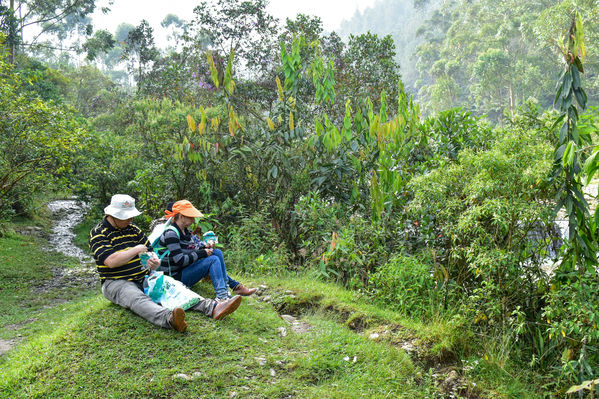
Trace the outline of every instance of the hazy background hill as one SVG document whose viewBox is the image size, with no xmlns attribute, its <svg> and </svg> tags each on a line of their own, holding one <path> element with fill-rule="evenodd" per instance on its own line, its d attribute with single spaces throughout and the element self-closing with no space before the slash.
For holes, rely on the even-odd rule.
<svg viewBox="0 0 599 399">
<path fill-rule="evenodd" d="M 545 109 L 552 107 L 554 89 L 563 65 L 563 58 L 558 44 L 571 22 L 573 8 L 579 10 L 586 22 L 585 86 L 591 103 L 597 99 L 597 25 L 598 11 L 595 2 L 551 1 L 521 2 L 513 0 L 492 1 L 448 0 L 417 1 L 409 0 L 380 0 L 372 7 L 355 13 L 351 19 L 343 22 L 338 32 L 342 38 L 370 31 L 380 36 L 391 35 L 396 45 L 396 59 L 400 64 L 402 80 L 408 90 L 415 95 L 426 113 L 430 114 L 454 107 L 463 107 L 480 115 L 487 115 L 493 120 L 500 122 L 506 114 L 511 114 L 529 100 Z"/>
<path fill-rule="evenodd" d="M 345 42 L 351 34 L 357 35 L 369 32 L 382 36 L 390 35 L 393 39 L 396 46 L 396 60 L 400 63 L 402 79 L 409 92 L 415 93 L 415 84 L 418 78 L 418 72 L 415 66 L 414 54 L 418 46 L 423 43 L 423 38 L 417 36 L 418 29 L 422 26 L 423 22 L 430 18 L 432 12 L 440 6 L 440 1 L 434 1 L 416 8 L 413 0 L 378 0 L 374 6 L 363 11 L 357 10 L 351 19 L 342 22 L 337 32 Z"/>
</svg>

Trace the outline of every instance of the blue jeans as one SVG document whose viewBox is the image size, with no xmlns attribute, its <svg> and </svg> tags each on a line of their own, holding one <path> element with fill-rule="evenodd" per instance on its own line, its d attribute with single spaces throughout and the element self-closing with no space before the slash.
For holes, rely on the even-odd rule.
<svg viewBox="0 0 599 399">
<path fill-rule="evenodd" d="M 217 298 L 222 298 L 227 297 L 229 293 L 227 287 L 234 288 L 240 283 L 228 277 L 226 270 L 224 258 L 222 251 L 218 249 L 213 249 L 213 255 L 208 257 L 199 259 L 182 270 L 180 281 L 190 288 L 204 277 L 209 274 L 212 281 Z"/>
</svg>

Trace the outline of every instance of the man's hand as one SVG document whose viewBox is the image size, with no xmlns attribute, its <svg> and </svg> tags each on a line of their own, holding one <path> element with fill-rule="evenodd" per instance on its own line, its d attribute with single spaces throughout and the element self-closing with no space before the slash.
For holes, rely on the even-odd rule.
<svg viewBox="0 0 599 399">
<path fill-rule="evenodd" d="M 118 267 L 124 265 L 132 259 L 148 251 L 147 246 L 140 244 L 122 251 L 115 252 L 108 256 L 104 261 L 104 265 L 110 268 Z"/>
<path fill-rule="evenodd" d="M 159 267 L 161 262 L 154 252 L 152 252 L 149 259 L 148 259 L 146 264 L 150 270 L 155 270 Z"/>
<path fill-rule="evenodd" d="M 143 253 L 147 252 L 148 250 L 146 246 L 142 244 L 138 244 L 140 245 L 137 245 L 133 248 L 137 251 L 137 255 L 141 255 Z"/>
<path fill-rule="evenodd" d="M 207 256 L 211 256 L 213 253 L 213 248 L 211 247 L 207 247 L 204 249 L 206 252 Z"/>
</svg>

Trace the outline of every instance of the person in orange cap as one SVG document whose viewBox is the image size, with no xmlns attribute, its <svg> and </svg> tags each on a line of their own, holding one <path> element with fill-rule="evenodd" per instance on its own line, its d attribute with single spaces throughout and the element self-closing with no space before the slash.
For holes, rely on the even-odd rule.
<svg viewBox="0 0 599 399">
<path fill-rule="evenodd" d="M 188 228 L 195 222 L 195 218 L 204 216 L 200 211 L 196 209 L 189 200 L 181 200 L 167 206 L 166 217 L 171 218 L 173 222 L 170 227 L 165 230 L 160 238 L 160 246 L 159 255 L 167 254 L 162 258 L 160 270 L 190 287 L 209 274 L 214 287 L 217 302 L 223 302 L 231 297 L 228 288 L 232 289 L 234 294 L 245 296 L 252 294 L 257 290 L 248 288 L 228 276 L 222 252 L 211 245 L 200 247 L 196 245 Z"/>
</svg>

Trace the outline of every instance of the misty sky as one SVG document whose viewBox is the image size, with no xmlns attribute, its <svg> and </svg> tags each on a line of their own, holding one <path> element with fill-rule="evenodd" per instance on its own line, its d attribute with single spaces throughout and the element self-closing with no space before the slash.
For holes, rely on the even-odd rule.
<svg viewBox="0 0 599 399">
<path fill-rule="evenodd" d="M 168 13 L 174 14 L 183 19 L 191 20 L 193 13 L 193 9 L 201 2 L 197 0 L 174 0 L 170 1 L 158 0 L 114 0 L 113 4 L 109 6 L 112 10 L 107 14 L 103 14 L 99 9 L 109 1 L 97 1 L 97 10 L 92 16 L 95 30 L 104 29 L 114 33 L 119 24 L 125 22 L 137 26 L 142 19 L 146 19 L 157 33 L 161 30 L 160 23 Z M 324 29 L 328 31 L 336 30 L 344 19 L 350 19 L 358 8 L 361 11 L 374 4 L 376 0 L 303 0 L 299 1 L 283 0 L 271 0 L 267 10 L 282 22 L 289 17 L 294 17 L 299 13 L 318 16 L 323 22 Z M 160 45 L 161 38 L 157 35 L 157 44 Z"/>
</svg>

